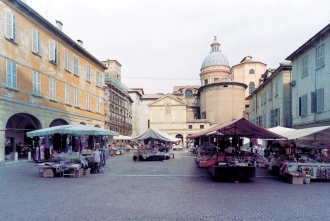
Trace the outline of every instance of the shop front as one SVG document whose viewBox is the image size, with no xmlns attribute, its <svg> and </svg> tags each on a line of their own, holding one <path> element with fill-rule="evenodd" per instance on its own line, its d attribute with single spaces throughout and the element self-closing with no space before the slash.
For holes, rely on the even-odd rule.
<svg viewBox="0 0 330 221">
<path fill-rule="evenodd" d="M 255 177 L 256 171 L 256 162 L 257 156 L 251 152 L 246 151 L 243 145 L 244 138 L 250 139 L 250 143 L 252 146 L 252 140 L 259 138 L 270 138 L 272 139 L 281 138 L 285 139 L 285 137 L 269 131 L 246 120 L 243 118 L 224 124 L 218 125 L 188 136 L 187 139 L 194 139 L 199 143 L 198 152 L 194 158 L 199 167 L 207 167 L 212 175 L 213 177 L 223 179 L 232 179 L 236 181 L 244 179 L 249 179 Z"/>
<path fill-rule="evenodd" d="M 36 166 L 38 173 L 46 177 L 53 177 L 57 176 L 62 177 L 68 176 L 73 177 L 80 177 L 85 174 L 100 172 L 106 165 L 109 154 L 107 146 L 107 139 L 114 136 L 118 135 L 118 133 L 100 128 L 79 124 L 75 125 L 67 125 L 59 126 L 28 132 L 27 136 L 32 138 L 34 151 L 33 159 L 37 162 Z"/>
</svg>

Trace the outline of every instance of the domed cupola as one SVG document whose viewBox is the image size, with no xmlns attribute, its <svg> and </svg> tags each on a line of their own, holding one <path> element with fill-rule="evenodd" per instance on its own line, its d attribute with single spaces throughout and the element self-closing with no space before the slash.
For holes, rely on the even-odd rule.
<svg viewBox="0 0 330 221">
<path fill-rule="evenodd" d="M 230 67 L 229 64 L 227 57 L 220 51 L 220 43 L 217 42 L 217 39 L 215 35 L 214 41 L 211 45 L 211 52 L 207 55 L 202 64 L 201 68 L 214 65 L 222 65 Z"/>
</svg>

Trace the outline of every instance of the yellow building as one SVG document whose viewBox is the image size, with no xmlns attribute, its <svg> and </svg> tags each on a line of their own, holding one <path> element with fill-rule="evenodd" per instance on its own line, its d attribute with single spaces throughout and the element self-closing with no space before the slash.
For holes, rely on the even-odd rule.
<svg viewBox="0 0 330 221">
<path fill-rule="evenodd" d="M 0 163 L 9 157 L 9 153 L 16 152 L 16 143 L 29 144 L 29 139 L 24 135 L 29 131 L 58 125 L 79 123 L 83 122 L 87 125 L 104 127 L 104 79 L 106 66 L 83 48 L 83 41 L 75 42 L 63 32 L 61 22 L 56 20 L 56 26 L 53 25 L 22 1 L 16 0 L 1 0 L 0 9 L 0 34 L 1 38 L 0 45 Z"/>
</svg>

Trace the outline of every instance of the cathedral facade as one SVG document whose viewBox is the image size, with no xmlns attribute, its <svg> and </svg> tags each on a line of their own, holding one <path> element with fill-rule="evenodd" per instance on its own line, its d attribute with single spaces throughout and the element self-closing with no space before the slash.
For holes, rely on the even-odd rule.
<svg viewBox="0 0 330 221">
<path fill-rule="evenodd" d="M 265 72 L 266 64 L 258 61 L 253 61 L 251 56 L 244 57 L 240 63 L 230 67 L 227 57 L 220 51 L 220 45 L 215 37 L 214 41 L 211 45 L 211 50 L 202 63 L 200 71 L 200 85 L 174 86 L 173 93 L 165 95 L 154 101 L 149 104 L 150 122 L 150 128 L 158 129 L 176 137 L 181 139 L 184 146 L 188 145 L 187 144 L 186 136 L 194 133 L 219 123 L 224 123 L 244 117 L 248 118 L 249 105 L 245 98 L 259 86 L 261 82 L 261 77 Z"/>
</svg>

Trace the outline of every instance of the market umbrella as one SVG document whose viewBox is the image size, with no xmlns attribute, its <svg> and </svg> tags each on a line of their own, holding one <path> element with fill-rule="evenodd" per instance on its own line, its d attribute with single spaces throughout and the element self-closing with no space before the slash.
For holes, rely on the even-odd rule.
<svg viewBox="0 0 330 221">
<path fill-rule="evenodd" d="M 149 128 L 146 132 L 145 132 L 141 134 L 138 136 L 131 138 L 133 140 L 144 140 L 150 138 L 156 139 L 164 141 L 176 142 L 180 140 L 179 138 L 176 138 L 167 134 L 166 133 L 159 130 Z"/>
<path fill-rule="evenodd" d="M 33 131 L 29 132 L 26 133 L 28 137 L 31 137 L 51 135 L 57 133 L 61 134 L 80 135 L 102 135 L 113 136 L 117 136 L 120 134 L 119 133 L 112 131 L 96 127 L 89 126 L 81 124 L 76 124 L 74 125 L 65 125 L 52 127 Z"/>
<path fill-rule="evenodd" d="M 58 132 L 63 129 L 72 126 L 70 125 L 59 125 L 61 126 L 56 126 L 48 128 L 41 129 L 32 131 L 26 133 L 27 137 L 41 137 L 54 134 L 56 133 L 60 133 Z"/>
</svg>

